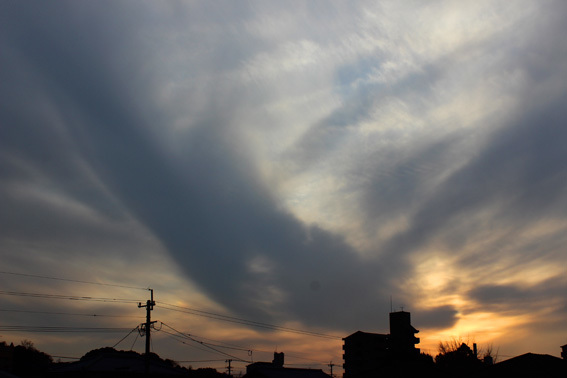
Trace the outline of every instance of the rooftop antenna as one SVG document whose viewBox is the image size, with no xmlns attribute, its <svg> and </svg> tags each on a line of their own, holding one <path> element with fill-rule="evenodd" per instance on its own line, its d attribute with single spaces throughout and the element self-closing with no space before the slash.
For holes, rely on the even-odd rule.
<svg viewBox="0 0 567 378">
<path fill-rule="evenodd" d="M 393 312 L 392 297 L 390 294 L 390 312 Z"/>
</svg>

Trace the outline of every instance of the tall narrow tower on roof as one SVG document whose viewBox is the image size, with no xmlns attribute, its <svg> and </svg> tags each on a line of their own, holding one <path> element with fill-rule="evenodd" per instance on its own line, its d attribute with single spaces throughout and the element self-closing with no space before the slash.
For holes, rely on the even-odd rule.
<svg viewBox="0 0 567 378">
<path fill-rule="evenodd" d="M 399 311 L 399 312 L 390 312 L 390 334 L 393 350 L 398 353 L 409 354 L 419 354 L 420 350 L 414 346 L 419 343 L 421 340 L 414 335 L 420 332 L 411 325 L 411 316 L 409 312 Z"/>
</svg>

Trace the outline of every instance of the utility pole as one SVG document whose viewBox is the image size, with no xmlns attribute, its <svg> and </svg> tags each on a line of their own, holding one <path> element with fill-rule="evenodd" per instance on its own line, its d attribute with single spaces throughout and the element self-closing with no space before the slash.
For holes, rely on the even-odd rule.
<svg viewBox="0 0 567 378">
<path fill-rule="evenodd" d="M 333 367 L 336 365 L 331 362 L 333 361 L 331 361 L 328 366 L 330 367 L 330 374 L 332 378 L 333 376 Z"/>
<path fill-rule="evenodd" d="M 145 305 L 143 305 L 140 303 L 138 304 L 138 308 L 146 307 L 146 323 L 142 325 L 142 329 L 144 332 L 146 340 L 145 346 L 146 368 L 146 374 L 149 374 L 149 370 L 151 339 L 151 327 L 157 321 L 151 321 L 151 312 L 155 306 L 155 302 L 153 296 L 153 289 L 149 289 L 151 293 L 151 299 L 147 301 Z"/>
<path fill-rule="evenodd" d="M 231 376 L 232 369 L 231 365 L 232 359 L 227 359 L 229 360 L 224 361 L 228 363 L 227 372 L 228 370 L 228 376 Z"/>
</svg>

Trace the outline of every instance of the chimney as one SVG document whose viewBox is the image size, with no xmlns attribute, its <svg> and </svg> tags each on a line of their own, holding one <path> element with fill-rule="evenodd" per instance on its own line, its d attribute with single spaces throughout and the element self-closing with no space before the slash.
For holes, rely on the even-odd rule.
<svg viewBox="0 0 567 378">
<path fill-rule="evenodd" d="M 274 367 L 279 367 L 279 368 L 283 367 L 284 363 L 284 354 L 283 352 L 277 353 L 279 352 L 274 352 L 274 358 L 272 362 L 272 363 Z"/>
<path fill-rule="evenodd" d="M 478 358 L 478 354 L 477 345 L 476 343 L 473 343 L 473 353 L 475 358 Z"/>
</svg>

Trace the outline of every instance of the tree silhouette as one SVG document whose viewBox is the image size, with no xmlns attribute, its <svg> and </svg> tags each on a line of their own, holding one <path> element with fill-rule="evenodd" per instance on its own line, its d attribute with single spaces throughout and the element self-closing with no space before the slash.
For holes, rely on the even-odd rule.
<svg viewBox="0 0 567 378">
<path fill-rule="evenodd" d="M 36 349 L 33 343 L 29 340 L 22 340 L 20 345 L 13 347 L 13 373 L 19 376 L 24 377 L 36 376 L 44 374 L 47 372 L 53 361 L 51 356 Z"/>
<path fill-rule="evenodd" d="M 474 352 L 468 345 L 460 340 L 454 339 L 446 343 L 441 342 L 439 346 L 439 353 L 435 358 L 436 366 L 441 370 L 456 376 L 464 376 L 480 370 L 483 365 Z"/>
</svg>

